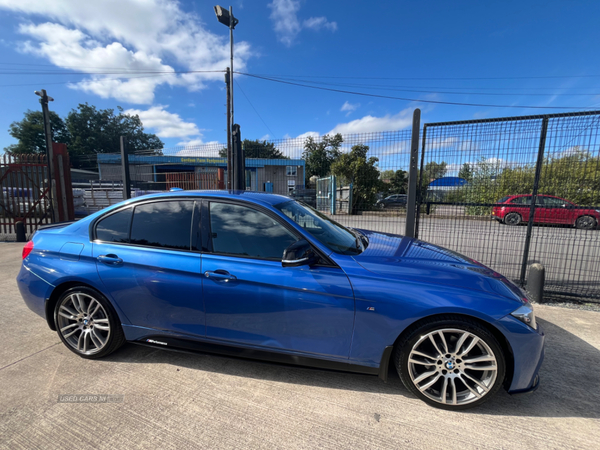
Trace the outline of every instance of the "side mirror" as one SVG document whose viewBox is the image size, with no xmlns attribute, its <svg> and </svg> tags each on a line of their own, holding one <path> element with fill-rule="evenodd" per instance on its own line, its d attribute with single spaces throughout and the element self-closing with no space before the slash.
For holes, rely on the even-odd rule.
<svg viewBox="0 0 600 450">
<path fill-rule="evenodd" d="M 317 257 L 314 252 L 309 242 L 304 239 L 300 239 L 284 250 L 282 261 L 282 267 L 293 267 L 313 264 L 317 261 Z"/>
</svg>

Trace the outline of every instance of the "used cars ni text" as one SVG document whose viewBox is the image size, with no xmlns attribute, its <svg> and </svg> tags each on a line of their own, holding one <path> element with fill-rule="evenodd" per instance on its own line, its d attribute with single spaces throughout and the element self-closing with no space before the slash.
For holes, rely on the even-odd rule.
<svg viewBox="0 0 600 450">
<path fill-rule="evenodd" d="M 389 364 L 395 368 L 405 386 L 415 395 L 433 406 L 458 410 L 482 404 L 503 386 L 510 393 L 529 392 L 539 385 L 538 371 L 543 360 L 544 334 L 536 322 L 533 309 L 520 289 L 500 274 L 458 253 L 407 237 L 344 227 L 308 206 L 287 197 L 262 193 L 219 191 L 179 191 L 131 199 L 70 224 L 58 224 L 39 230 L 24 248 L 22 266 L 16 281 L 27 306 L 44 318 L 68 348 L 83 358 L 100 358 L 113 352 L 127 341 L 164 348 L 211 351 L 227 354 L 377 375 L 386 381 Z"/>
</svg>

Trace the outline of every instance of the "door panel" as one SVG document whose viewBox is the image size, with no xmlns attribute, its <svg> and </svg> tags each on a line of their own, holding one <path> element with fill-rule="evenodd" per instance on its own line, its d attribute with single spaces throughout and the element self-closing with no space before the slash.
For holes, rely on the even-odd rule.
<svg viewBox="0 0 600 450">
<path fill-rule="evenodd" d="M 140 203 L 100 219 L 95 229 L 95 240 L 93 244 L 93 255 L 96 259 L 98 273 L 105 287 L 105 293 L 111 297 L 133 325 L 205 336 L 205 316 L 202 295 L 201 255 L 192 251 L 197 249 L 200 211 L 191 199 L 174 199 Z"/>
<path fill-rule="evenodd" d="M 354 297 L 349 281 L 341 269 L 330 267 L 282 267 L 280 262 L 209 254 L 203 254 L 203 272 L 227 272 L 230 276 L 224 280 L 221 276 L 215 277 L 211 274 L 203 277 L 203 295 L 206 303 L 207 337 L 273 348 L 348 358 L 350 348 L 354 317 Z"/>
<path fill-rule="evenodd" d="M 301 237 L 284 224 L 284 219 L 272 212 L 247 205 L 212 201 L 207 203 L 203 217 L 208 243 L 207 252 L 203 254 L 203 296 L 206 302 L 207 337 L 271 348 L 348 358 L 354 321 L 354 299 L 349 280 L 343 271 L 336 267 L 282 267 L 281 260 L 285 249 Z"/>
<path fill-rule="evenodd" d="M 205 318 L 201 284 L 201 254 L 168 250 L 104 243 L 93 243 L 93 256 L 98 258 L 102 255 L 114 255 L 124 262 L 116 264 L 97 261 L 98 274 L 106 287 L 105 293 L 109 295 L 121 309 L 133 325 L 205 336 Z"/>
</svg>

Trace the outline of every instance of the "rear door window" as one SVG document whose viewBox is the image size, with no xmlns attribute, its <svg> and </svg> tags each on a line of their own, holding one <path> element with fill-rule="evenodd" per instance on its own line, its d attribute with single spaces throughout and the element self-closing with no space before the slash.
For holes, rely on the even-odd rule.
<svg viewBox="0 0 600 450">
<path fill-rule="evenodd" d="M 130 243 L 134 244 L 159 248 L 181 250 L 191 250 L 191 231 L 194 208 L 194 201 L 185 200 L 146 203 L 135 207 L 131 229 Z"/>
</svg>

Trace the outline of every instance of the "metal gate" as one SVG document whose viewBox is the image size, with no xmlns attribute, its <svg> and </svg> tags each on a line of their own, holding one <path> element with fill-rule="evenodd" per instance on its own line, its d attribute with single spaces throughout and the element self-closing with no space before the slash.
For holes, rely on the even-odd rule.
<svg viewBox="0 0 600 450">
<path fill-rule="evenodd" d="M 336 213 L 336 176 L 328 176 L 330 177 L 320 178 L 317 180 L 316 199 L 316 205 L 318 210 L 324 212 L 328 212 L 332 214 Z"/>
<path fill-rule="evenodd" d="M 468 255 L 525 286 L 530 265 L 540 261 L 546 268 L 546 294 L 576 296 L 600 299 L 600 111 L 586 112 L 424 124 L 423 132 L 418 202 L 417 233 L 419 238 Z"/>
<path fill-rule="evenodd" d="M 18 155 L 14 156 L 5 154 L 0 161 L 0 183 L 2 195 L 0 199 L 0 234 L 9 235 L 15 232 L 15 222 L 22 221 L 25 226 L 26 232 L 31 233 L 41 224 L 51 223 L 49 188 L 47 182 L 48 175 L 46 157 L 34 155 Z"/>
</svg>

